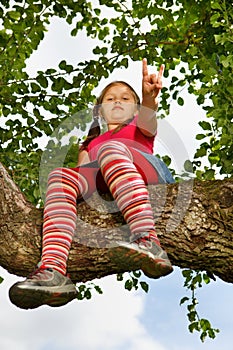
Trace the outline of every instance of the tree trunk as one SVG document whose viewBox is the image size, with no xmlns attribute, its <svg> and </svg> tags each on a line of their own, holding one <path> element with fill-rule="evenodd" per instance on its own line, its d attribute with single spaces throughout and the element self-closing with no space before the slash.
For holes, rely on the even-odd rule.
<svg viewBox="0 0 233 350">
<path fill-rule="evenodd" d="M 173 264 L 183 268 L 205 270 L 227 282 L 233 282 L 233 197 L 233 179 L 206 181 L 189 180 L 179 184 L 149 186 L 149 191 L 158 235 Z M 76 231 L 70 252 L 68 263 L 68 272 L 74 282 L 86 281 L 112 274 L 124 272 L 110 260 L 108 245 L 116 240 L 123 239 L 128 240 L 129 230 L 110 195 L 99 195 L 96 191 L 88 201 L 83 201 L 77 204 L 78 214 Z M 36 208 L 29 203 L 21 192 L 11 179 L 2 165 L 0 165 L 0 265 L 11 273 L 22 276 L 26 276 L 33 270 L 40 259 L 41 247 L 42 215 L 44 210 Z"/>
</svg>

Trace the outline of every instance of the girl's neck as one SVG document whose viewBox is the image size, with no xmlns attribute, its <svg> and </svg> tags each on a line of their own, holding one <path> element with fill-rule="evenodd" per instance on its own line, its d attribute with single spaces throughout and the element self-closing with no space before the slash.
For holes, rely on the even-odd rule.
<svg viewBox="0 0 233 350">
<path fill-rule="evenodd" d="M 114 131 L 114 130 L 118 131 L 123 127 L 127 125 L 133 120 L 134 116 L 133 117 L 128 119 L 123 122 L 119 123 L 121 122 L 109 123 L 108 126 L 108 131 Z"/>
<path fill-rule="evenodd" d="M 108 131 L 110 131 L 115 129 L 122 123 L 116 123 L 118 122 L 114 123 L 109 123 L 108 126 Z"/>
</svg>

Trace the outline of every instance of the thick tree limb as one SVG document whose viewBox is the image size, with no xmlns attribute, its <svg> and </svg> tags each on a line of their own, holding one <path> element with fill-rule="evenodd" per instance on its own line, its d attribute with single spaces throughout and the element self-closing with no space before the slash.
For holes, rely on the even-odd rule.
<svg viewBox="0 0 233 350">
<path fill-rule="evenodd" d="M 233 282 L 233 180 L 201 181 L 188 181 L 181 184 L 150 186 L 149 189 L 154 212 L 157 230 L 162 246 L 166 249 L 173 264 L 183 268 L 187 268 L 205 270 L 219 277 L 226 282 Z M 78 210 L 77 229 L 71 249 L 68 264 L 68 271 L 74 281 L 85 281 L 124 271 L 110 261 L 107 245 L 114 240 L 121 239 L 128 239 L 129 234 L 128 229 L 110 196 L 101 197 L 96 193 L 87 201 L 80 202 L 77 206 Z M 28 275 L 34 268 L 40 259 L 41 245 L 42 209 L 38 209 L 32 206 L 13 182 L 4 168 L 0 164 L 0 265 L 11 273 L 22 276 Z"/>
</svg>

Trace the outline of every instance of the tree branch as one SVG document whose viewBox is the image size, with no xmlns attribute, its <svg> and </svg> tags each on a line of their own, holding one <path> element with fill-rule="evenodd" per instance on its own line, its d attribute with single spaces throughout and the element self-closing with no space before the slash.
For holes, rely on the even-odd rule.
<svg viewBox="0 0 233 350">
<path fill-rule="evenodd" d="M 210 181 L 187 181 L 180 184 L 148 186 L 158 234 L 162 245 L 167 251 L 172 263 L 182 268 L 205 270 L 227 282 L 233 283 L 233 273 L 232 269 L 233 261 L 233 179 Z M 110 260 L 108 245 L 115 240 L 122 239 L 127 240 L 129 235 L 128 228 L 110 195 L 100 196 L 96 191 L 88 201 L 83 201 L 77 204 L 78 215 L 76 231 L 70 252 L 68 263 L 68 271 L 73 281 L 85 281 L 103 277 L 114 273 L 124 272 Z M 31 205 L 11 179 L 4 167 L 0 164 L 0 265 L 11 273 L 22 276 L 27 276 L 34 268 L 40 259 L 41 248 L 42 210 Z"/>
</svg>

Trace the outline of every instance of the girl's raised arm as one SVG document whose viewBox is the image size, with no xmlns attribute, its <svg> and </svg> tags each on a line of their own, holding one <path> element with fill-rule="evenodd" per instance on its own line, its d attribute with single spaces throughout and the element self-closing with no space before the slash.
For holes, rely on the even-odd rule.
<svg viewBox="0 0 233 350">
<path fill-rule="evenodd" d="M 147 60 L 144 58 L 142 61 L 142 106 L 139 115 L 138 122 L 138 126 L 144 134 L 148 136 L 154 136 L 157 130 L 157 123 L 156 112 L 158 108 L 158 95 L 162 87 L 162 80 L 164 69 L 164 65 L 161 66 L 157 74 L 148 74 Z"/>
</svg>

